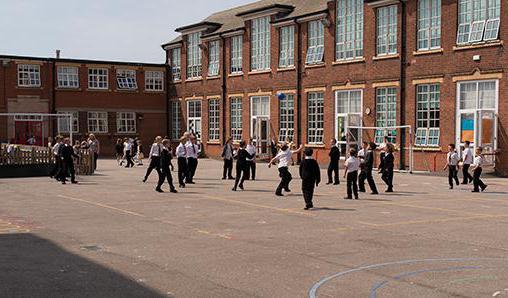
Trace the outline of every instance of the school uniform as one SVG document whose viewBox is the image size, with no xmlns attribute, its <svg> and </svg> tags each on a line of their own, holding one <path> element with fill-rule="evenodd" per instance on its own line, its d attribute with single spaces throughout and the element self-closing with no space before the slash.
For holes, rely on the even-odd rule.
<svg viewBox="0 0 508 298">
<path fill-rule="evenodd" d="M 187 160 L 186 156 L 187 152 L 184 144 L 180 143 L 177 147 L 176 149 L 176 153 L 178 166 L 178 176 L 179 186 L 181 187 L 185 187 L 185 179 L 188 171 L 187 166 Z"/>
<path fill-rule="evenodd" d="M 59 150 L 61 145 L 64 143 L 60 142 L 54 145 L 52 149 L 52 152 L 55 164 L 49 174 L 51 178 L 56 178 L 58 181 L 58 177 L 57 174 L 59 173 L 62 163 L 61 159 L 59 157 Z"/>
<path fill-rule="evenodd" d="M 448 172 L 448 181 L 451 189 L 453 189 L 454 183 L 453 185 L 454 180 L 456 184 L 459 185 L 459 180 L 457 175 L 458 173 L 458 163 L 460 159 L 458 154 L 454 151 L 455 152 L 450 152 L 447 154 Z"/>
<path fill-rule="evenodd" d="M 255 180 L 256 174 L 256 147 L 253 145 L 250 144 L 246 146 L 246 151 L 253 157 L 251 158 L 247 158 L 247 169 L 248 167 L 247 175 L 249 175 L 245 178 L 248 180 L 250 179 Z"/>
<path fill-rule="evenodd" d="M 62 165 L 60 175 L 61 182 L 65 184 L 67 174 L 69 174 L 71 179 L 71 183 L 76 183 L 75 176 L 74 162 L 73 157 L 78 158 L 80 157 L 74 153 L 74 149 L 71 145 L 63 144 L 62 144 L 60 152 L 60 157 L 62 161 Z"/>
<path fill-rule="evenodd" d="M 380 155 L 380 163 L 378 169 L 379 173 L 383 173 L 383 171 L 385 164 L 384 160 L 387 153 L 385 150 L 386 150 L 387 143 L 382 143 L 379 148 L 381 150 Z"/>
<path fill-rule="evenodd" d="M 244 148 L 240 148 L 237 153 L 236 173 L 235 184 L 232 191 L 236 191 L 238 186 L 241 189 L 243 189 L 243 184 L 246 179 L 247 179 L 248 171 L 247 159 L 253 157 Z"/>
<path fill-rule="evenodd" d="M 462 169 L 463 179 L 462 184 L 467 184 L 472 182 L 473 180 L 473 176 L 469 173 L 469 169 L 471 165 L 474 161 L 474 156 L 473 152 L 471 148 L 465 148 L 462 153 L 463 164 Z"/>
<path fill-rule="evenodd" d="M 234 179 L 232 175 L 233 163 L 233 152 L 234 150 L 232 145 L 230 144 L 226 144 L 223 148 L 223 150 L 221 156 L 223 159 L 223 174 L 222 179 L 226 179 L 226 177 L 229 179 Z"/>
<path fill-rule="evenodd" d="M 360 168 L 358 177 L 358 181 L 359 191 L 361 192 L 365 192 L 365 190 L 364 183 L 360 185 L 360 181 L 365 181 L 366 177 L 365 178 L 366 174 L 364 170 L 365 155 L 365 151 L 363 148 L 359 151 L 358 152 L 358 157 L 360 164 Z"/>
<path fill-rule="evenodd" d="M 95 140 L 89 140 L 88 143 L 88 147 L 92 152 L 94 157 L 93 162 L 94 170 L 96 170 L 97 166 L 97 162 L 99 155 L 99 142 L 96 138 Z"/>
<path fill-rule="evenodd" d="M 488 186 L 481 180 L 482 168 L 485 162 L 483 155 L 479 155 L 474 158 L 473 164 L 475 168 L 473 172 L 473 183 L 474 187 L 473 192 L 479 192 L 481 188 L 482 193 L 486 188 Z"/>
<path fill-rule="evenodd" d="M 302 192 L 305 200 L 306 208 L 313 208 L 313 197 L 314 191 L 316 186 L 318 186 L 321 180 L 320 169 L 318 164 L 316 160 L 309 156 L 308 156 L 300 163 L 299 172 L 300 176 L 302 180 Z"/>
<path fill-rule="evenodd" d="M 394 162 L 394 157 L 393 153 L 388 152 L 384 155 L 386 156 L 383 158 L 384 165 L 382 169 L 382 179 L 386 184 L 388 187 L 386 191 L 387 192 L 393 192 L 393 188 Z"/>
<path fill-rule="evenodd" d="M 124 145 L 120 143 L 117 143 L 115 146 L 115 152 L 118 164 L 121 165 L 122 165 L 123 161 L 122 162 L 124 150 Z"/>
<path fill-rule="evenodd" d="M 126 168 L 133 167 L 134 165 L 134 163 L 132 159 L 132 143 L 128 141 L 124 143 L 125 157 L 127 163 Z"/>
<path fill-rule="evenodd" d="M 340 184 L 339 175 L 340 150 L 337 146 L 332 146 L 330 150 L 329 155 L 330 160 L 327 172 L 328 176 L 328 184 L 336 184 L 334 185 Z M 333 181 L 332 178 L 332 174 L 333 176 Z"/>
<path fill-rule="evenodd" d="M 361 172 L 359 178 L 359 191 L 361 192 L 365 192 L 365 181 L 366 179 L 368 183 L 372 194 L 378 194 L 378 192 L 372 173 L 374 165 L 375 155 L 373 150 L 367 150 L 367 151 L 364 156 L 363 162 L 361 164 Z"/>
<path fill-rule="evenodd" d="M 164 148 L 161 153 L 160 160 L 160 167 L 161 169 L 158 182 L 156 189 L 156 190 L 161 191 L 161 187 L 166 179 L 168 183 L 170 188 L 171 193 L 172 192 L 176 192 L 176 190 L 174 186 L 170 168 L 172 157 L 172 155 L 170 151 L 166 148 Z"/>
<path fill-rule="evenodd" d="M 357 183 L 358 179 L 358 172 L 360 167 L 360 163 L 359 159 L 352 156 L 351 156 L 346 160 L 345 165 L 346 168 L 347 166 L 347 197 L 348 199 L 352 199 L 354 194 L 354 199 L 358 199 L 358 187 Z"/>
<path fill-rule="evenodd" d="M 191 142 L 187 142 L 186 146 L 185 144 L 187 156 L 187 161 L 188 173 L 186 179 L 186 183 L 193 184 L 195 184 L 194 183 L 193 179 L 198 165 L 198 155 L 200 151 L 199 146 L 200 145 L 194 144 Z"/>
<path fill-rule="evenodd" d="M 284 151 L 281 150 L 275 157 L 279 162 L 278 165 L 279 176 L 281 180 L 276 190 L 275 194 L 278 196 L 282 196 L 282 190 L 285 190 L 286 192 L 290 192 L 289 185 L 292 179 L 292 176 L 288 168 L 290 162 L 294 151 L 291 151 L 289 148 Z"/>
<path fill-rule="evenodd" d="M 162 150 L 162 144 L 157 143 L 153 143 L 151 147 L 149 156 L 150 158 L 150 163 L 148 168 L 147 169 L 143 182 L 147 182 L 146 181 L 153 170 L 155 169 L 160 176 L 160 157 Z"/>
</svg>

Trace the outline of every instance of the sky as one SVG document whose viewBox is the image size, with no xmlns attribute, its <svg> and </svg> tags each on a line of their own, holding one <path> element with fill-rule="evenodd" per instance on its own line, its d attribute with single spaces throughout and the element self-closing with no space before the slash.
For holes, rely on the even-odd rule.
<svg viewBox="0 0 508 298">
<path fill-rule="evenodd" d="M 12 55 L 54 57 L 56 49 L 61 49 L 61 58 L 66 58 L 163 63 L 165 59 L 165 55 L 160 45 L 176 37 L 175 28 L 198 22 L 214 12 L 249 3 L 255 0 L 0 0 L 0 55 Z"/>
</svg>

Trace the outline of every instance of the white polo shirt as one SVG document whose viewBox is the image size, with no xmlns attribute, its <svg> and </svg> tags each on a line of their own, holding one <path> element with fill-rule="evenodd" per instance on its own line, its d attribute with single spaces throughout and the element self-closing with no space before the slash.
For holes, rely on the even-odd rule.
<svg viewBox="0 0 508 298">
<path fill-rule="evenodd" d="M 162 152 L 162 144 L 154 143 L 153 143 L 151 147 L 149 157 L 154 156 L 159 157 L 161 152 Z"/>
<path fill-rule="evenodd" d="M 193 158 L 197 159 L 200 151 L 199 146 L 190 142 L 187 142 L 185 146 L 186 150 L 187 158 Z"/>
<path fill-rule="evenodd" d="M 485 160 L 483 156 L 481 155 L 479 155 L 474 158 L 474 160 L 473 165 L 477 167 L 482 167 L 485 162 Z"/>
<path fill-rule="evenodd" d="M 350 172 L 358 171 L 360 166 L 360 161 L 356 158 L 352 156 L 351 156 L 346 160 L 345 165 L 347 168 L 347 173 L 352 173 Z"/>
<path fill-rule="evenodd" d="M 186 150 L 185 145 L 184 145 L 180 143 L 177 147 L 176 150 L 176 155 L 179 159 L 181 157 L 185 158 L 186 156 Z"/>
<path fill-rule="evenodd" d="M 275 159 L 277 159 L 279 161 L 278 166 L 278 168 L 287 167 L 289 166 L 289 163 L 291 160 L 292 155 L 296 152 L 289 149 L 288 149 L 284 151 L 280 151 L 276 156 Z"/>
<path fill-rule="evenodd" d="M 456 166 L 458 163 L 460 159 L 458 154 L 455 152 L 448 152 L 447 157 L 448 164 L 452 166 Z"/>
<path fill-rule="evenodd" d="M 473 152 L 471 148 L 465 148 L 463 151 L 462 156 L 464 164 L 469 165 L 473 164 L 473 158 L 474 160 Z"/>
<path fill-rule="evenodd" d="M 254 158 L 250 159 L 251 158 L 247 158 L 248 161 L 252 161 L 255 160 L 256 148 L 254 145 L 250 144 L 248 144 L 246 148 L 246 150 L 249 154 L 254 156 Z"/>
</svg>

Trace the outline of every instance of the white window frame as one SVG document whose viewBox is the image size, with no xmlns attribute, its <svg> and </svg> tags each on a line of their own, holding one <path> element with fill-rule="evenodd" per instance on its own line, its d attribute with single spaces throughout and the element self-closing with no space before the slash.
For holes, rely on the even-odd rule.
<svg viewBox="0 0 508 298">
<path fill-rule="evenodd" d="M 74 133 L 78 133 L 79 131 L 79 112 L 75 111 L 58 111 L 57 114 L 72 114 L 72 120 L 73 118 L 72 127 L 72 132 Z M 58 131 L 60 133 L 70 133 L 69 123 L 70 119 L 70 117 L 58 117 L 58 123 L 57 121 Z"/>
<path fill-rule="evenodd" d="M 437 49 L 441 48 L 441 0 L 418 0 L 418 18 L 417 22 L 418 26 L 417 39 L 417 50 L 421 51 L 428 50 Z"/>
<path fill-rule="evenodd" d="M 335 137 L 340 146 L 341 152 L 345 153 L 348 143 L 351 145 L 361 145 L 362 131 L 359 129 L 347 129 L 352 126 L 362 126 L 363 120 L 362 114 L 363 110 L 363 89 L 349 89 L 347 90 L 336 90 L 334 94 L 335 96 Z M 358 136 L 357 142 L 350 142 L 348 134 L 358 133 Z M 340 134 L 339 127 L 339 118 L 343 119 L 343 135 Z M 345 99 L 342 105 L 339 101 L 341 98 Z M 358 94 L 359 102 L 355 101 L 358 98 L 353 96 Z M 346 95 L 343 97 L 339 96 L 341 95 Z"/>
<path fill-rule="evenodd" d="M 230 111 L 231 137 L 234 142 L 238 142 L 242 140 L 243 132 L 242 112 L 242 108 L 243 102 L 242 104 L 243 97 L 230 97 Z"/>
<path fill-rule="evenodd" d="M 87 122 L 88 132 L 91 133 L 108 133 L 108 112 L 98 111 L 89 111 L 87 114 Z"/>
<path fill-rule="evenodd" d="M 243 37 L 242 35 L 239 35 L 231 37 L 231 68 L 230 70 L 231 74 L 239 74 L 243 73 Z"/>
<path fill-rule="evenodd" d="M 93 89 L 104 90 L 109 88 L 109 70 L 106 68 L 89 68 L 88 71 L 88 87 L 89 89 Z"/>
<path fill-rule="evenodd" d="M 164 72 L 162 71 L 145 71 L 145 90 L 150 91 L 164 91 Z"/>
<path fill-rule="evenodd" d="M 134 112 L 117 112 L 116 115 L 117 129 L 117 133 L 122 134 L 135 134 L 136 132 L 136 113 Z"/>
<path fill-rule="evenodd" d="M 201 140 L 202 134 L 202 100 L 187 100 L 187 131 L 195 134 L 198 140 Z M 191 128 L 191 124 L 193 124 L 195 128 L 191 129 Z"/>
<path fill-rule="evenodd" d="M 181 76 L 181 48 L 175 48 L 171 50 L 171 68 L 172 78 L 173 82 L 181 81 L 182 77 Z"/>
<path fill-rule="evenodd" d="M 284 26 L 279 29 L 280 34 L 280 38 L 279 45 L 280 43 L 279 58 L 279 68 L 283 69 L 284 68 L 294 67 L 294 42 L 295 28 L 292 24 L 291 26 Z"/>
<path fill-rule="evenodd" d="M 201 41 L 201 32 L 196 32 L 188 35 L 187 44 L 187 79 L 196 79 L 202 77 L 202 51 L 200 47 Z"/>
<path fill-rule="evenodd" d="M 496 18 L 494 19 L 489 19 L 486 23 L 485 27 L 485 31 L 483 40 L 486 41 L 497 40 L 499 35 L 500 23 L 500 18 Z M 489 29 L 489 24 L 491 24 L 493 23 L 495 24 L 494 27 Z M 488 33 L 491 33 L 489 32 L 493 32 L 496 33 L 491 36 L 488 36 Z"/>
<path fill-rule="evenodd" d="M 18 64 L 17 70 L 18 80 L 18 86 L 21 87 L 40 87 L 41 85 L 40 69 L 40 65 L 30 64 Z"/>
<path fill-rule="evenodd" d="M 208 114 L 209 118 L 208 133 L 208 140 L 212 142 L 220 141 L 220 98 L 214 98 L 209 100 L 208 101 Z"/>
<path fill-rule="evenodd" d="M 308 45 L 306 59 L 306 64 L 308 65 L 319 64 L 323 63 L 324 55 L 324 25 L 322 20 L 317 20 L 308 22 Z"/>
<path fill-rule="evenodd" d="M 286 94 L 285 98 L 279 100 L 279 142 L 291 141 L 294 139 L 295 131 L 295 94 Z"/>
<path fill-rule="evenodd" d="M 457 37 L 456 41 L 457 45 L 464 45 L 481 42 L 497 40 L 499 39 L 500 16 L 501 10 L 500 8 L 501 4 L 501 0 L 458 0 L 458 22 Z M 494 32 L 497 34 L 486 37 L 487 28 L 494 22 L 494 27 L 489 29 L 489 32 Z M 473 26 L 478 26 L 474 32 L 473 30 Z"/>
<path fill-rule="evenodd" d="M 261 71 L 270 69 L 270 57 L 271 43 L 270 45 L 271 33 L 270 16 L 263 17 L 257 18 L 251 20 L 251 71 Z"/>
<path fill-rule="evenodd" d="M 336 61 L 340 61 L 358 59 L 363 57 L 364 20 L 364 0 L 338 0 L 337 3 L 336 45 Z"/>
<path fill-rule="evenodd" d="M 375 94 L 376 114 L 376 127 L 392 127 L 397 126 L 397 87 L 382 87 L 380 88 L 376 88 Z M 384 142 L 385 132 L 389 133 L 387 136 L 390 143 L 395 143 L 397 139 L 397 129 L 390 129 L 389 131 L 385 129 L 377 129 L 375 133 L 375 143 L 380 144 Z M 381 90 L 384 90 L 384 95 L 382 94 Z M 380 102 L 380 99 L 383 99 L 383 102 Z M 393 106 L 393 109 L 390 107 Z"/>
<path fill-rule="evenodd" d="M 433 84 L 426 84 L 416 85 L 416 131 L 415 146 L 438 147 L 440 144 L 440 115 L 441 111 L 440 94 L 441 88 L 440 84 L 431 83 Z M 420 117 L 424 112 L 427 116 Z M 426 123 L 426 125 L 422 125 L 422 123 Z"/>
<path fill-rule="evenodd" d="M 174 140 L 179 140 L 181 136 L 181 123 L 182 117 L 181 108 L 181 104 L 180 100 L 176 99 L 178 100 L 171 100 L 170 102 L 171 116 L 171 138 Z"/>
<path fill-rule="evenodd" d="M 79 68 L 74 66 L 58 66 L 57 69 L 57 74 L 58 88 L 64 88 L 75 89 L 79 88 L 80 83 L 79 82 Z"/>
<path fill-rule="evenodd" d="M 307 143 L 313 145 L 319 145 L 324 144 L 324 92 L 309 92 L 307 95 L 307 126 L 308 128 Z"/>
<path fill-rule="evenodd" d="M 208 76 L 210 77 L 214 77 L 219 75 L 220 67 L 220 44 L 218 40 L 214 40 L 216 41 L 210 41 L 208 45 L 209 59 L 208 72 Z"/>
<path fill-rule="evenodd" d="M 397 5 L 390 5 L 392 6 L 381 7 L 377 8 L 376 13 L 376 55 L 381 56 L 392 55 L 397 54 L 398 50 L 398 10 Z"/>
<path fill-rule="evenodd" d="M 136 76 L 136 70 L 126 69 L 117 69 L 116 72 L 117 88 L 120 90 L 137 90 L 138 88 Z"/>
</svg>

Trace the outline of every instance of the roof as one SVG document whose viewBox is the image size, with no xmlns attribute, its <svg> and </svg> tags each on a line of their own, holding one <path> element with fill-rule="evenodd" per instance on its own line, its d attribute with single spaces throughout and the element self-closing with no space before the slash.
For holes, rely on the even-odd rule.
<svg viewBox="0 0 508 298">
<path fill-rule="evenodd" d="M 287 20 L 322 12 L 327 11 L 328 8 L 327 3 L 331 0 L 262 0 L 245 5 L 214 13 L 197 24 L 209 22 L 212 23 L 222 24 L 222 26 L 207 35 L 216 35 L 241 29 L 245 27 L 245 21 L 243 15 L 276 7 L 295 7 L 289 14 L 283 16 L 281 19 Z M 163 45 L 163 46 L 177 43 L 182 41 L 181 36 Z"/>
<path fill-rule="evenodd" d="M 145 66 L 152 67 L 165 67 L 165 64 L 150 63 L 134 62 L 110 61 L 98 60 L 80 59 L 64 58 L 40 57 L 28 56 L 6 55 L 0 55 L 0 60 L 31 60 L 35 61 L 56 62 L 60 62 L 90 64 L 107 64 L 116 65 L 133 66 L 137 66 L 141 67 Z"/>
</svg>

